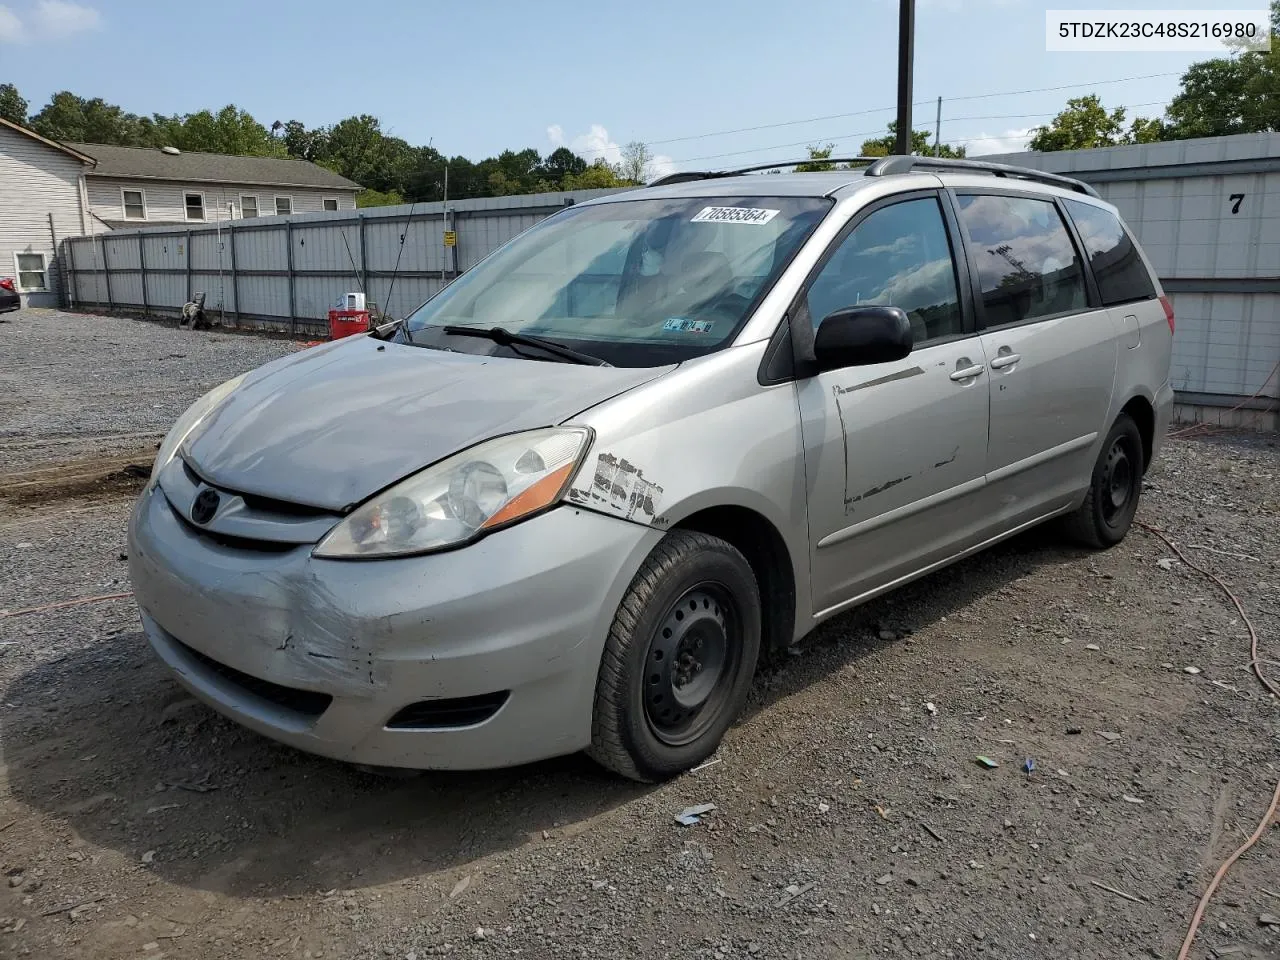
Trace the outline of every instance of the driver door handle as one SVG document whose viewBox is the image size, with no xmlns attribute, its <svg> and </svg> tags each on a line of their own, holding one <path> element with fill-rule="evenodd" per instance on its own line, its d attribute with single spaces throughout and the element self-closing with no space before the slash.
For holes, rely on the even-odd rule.
<svg viewBox="0 0 1280 960">
<path fill-rule="evenodd" d="M 990 365 L 992 369 L 1001 369 L 1012 365 L 1020 361 L 1020 355 L 1015 353 L 1001 354 L 991 361 Z"/>
<path fill-rule="evenodd" d="M 980 365 L 974 365 L 957 370 L 950 375 L 951 381 L 960 381 L 972 379 L 980 375 L 984 372 L 984 368 Z"/>
</svg>

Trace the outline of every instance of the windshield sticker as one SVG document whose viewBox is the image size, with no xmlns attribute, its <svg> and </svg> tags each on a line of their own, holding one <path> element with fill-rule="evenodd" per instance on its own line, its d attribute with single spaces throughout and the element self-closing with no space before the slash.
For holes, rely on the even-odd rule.
<svg viewBox="0 0 1280 960">
<path fill-rule="evenodd" d="M 781 211 L 773 209 L 734 207 L 706 207 L 693 217 L 690 222 L 735 223 L 757 225 L 762 225 L 771 221 Z"/>
<path fill-rule="evenodd" d="M 669 318 L 662 327 L 666 331 L 689 333 L 709 333 L 715 325 L 715 321 L 700 321 L 684 318 Z"/>
</svg>

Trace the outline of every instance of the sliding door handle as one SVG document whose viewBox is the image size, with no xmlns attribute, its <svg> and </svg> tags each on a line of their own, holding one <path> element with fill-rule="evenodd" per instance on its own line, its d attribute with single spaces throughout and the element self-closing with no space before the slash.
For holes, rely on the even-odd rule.
<svg viewBox="0 0 1280 960">
<path fill-rule="evenodd" d="M 1021 358 L 1019 354 L 1013 353 L 999 354 L 995 359 L 990 362 L 991 369 L 1001 369 L 1010 366 L 1019 362 Z"/>
</svg>

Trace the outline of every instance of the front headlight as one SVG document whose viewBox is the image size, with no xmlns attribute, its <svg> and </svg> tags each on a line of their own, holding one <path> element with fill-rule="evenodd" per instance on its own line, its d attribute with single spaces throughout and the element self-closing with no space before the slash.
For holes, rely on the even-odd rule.
<svg viewBox="0 0 1280 960">
<path fill-rule="evenodd" d="M 194 402 L 179 418 L 174 424 L 163 441 L 156 456 L 148 486 L 154 485 L 160 472 L 176 455 L 183 442 L 208 413 L 240 385 L 248 374 L 243 374 L 217 386 Z"/>
<path fill-rule="evenodd" d="M 381 493 L 352 512 L 321 541 L 312 554 L 317 557 L 340 559 L 402 556 L 457 546 L 493 530 L 528 517 L 556 503 L 564 493 L 590 443 L 591 433 L 583 428 L 549 428 L 505 436 L 478 445 L 426 469 Z"/>
</svg>

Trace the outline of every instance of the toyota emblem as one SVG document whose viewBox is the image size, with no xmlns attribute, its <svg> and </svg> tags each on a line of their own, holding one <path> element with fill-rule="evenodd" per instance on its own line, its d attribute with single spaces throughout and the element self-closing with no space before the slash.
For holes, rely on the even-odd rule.
<svg viewBox="0 0 1280 960">
<path fill-rule="evenodd" d="M 220 504 L 220 497 L 216 490 L 206 488 L 197 495 L 190 512 L 191 518 L 195 523 L 203 525 L 208 523 L 214 516 Z"/>
</svg>

